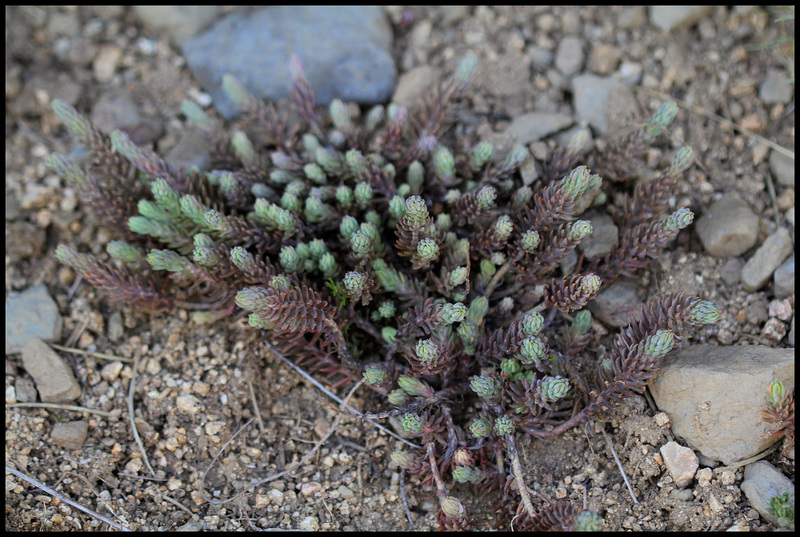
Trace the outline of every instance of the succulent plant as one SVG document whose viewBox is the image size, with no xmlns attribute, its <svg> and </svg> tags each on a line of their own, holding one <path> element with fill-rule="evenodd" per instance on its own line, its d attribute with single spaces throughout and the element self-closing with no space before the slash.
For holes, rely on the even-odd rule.
<svg viewBox="0 0 800 537">
<path fill-rule="evenodd" d="M 318 107 L 298 59 L 291 60 L 293 117 L 253 97 L 238 81 L 226 75 L 223 86 L 245 116 L 231 134 L 215 116 L 186 101 L 182 110 L 209 138 L 210 165 L 206 171 L 178 169 L 148 149 L 138 147 L 121 131 L 106 135 L 63 101 L 54 101 L 55 114 L 93 157 L 86 170 L 55 154 L 48 165 L 74 185 L 84 202 L 117 237 L 108 246 L 109 262 L 61 244 L 56 256 L 114 299 L 160 311 L 189 307 L 228 313 L 240 308 L 277 350 L 340 384 L 362 378 L 421 445 L 415 452 L 394 452 L 392 461 L 434 489 L 440 505 L 439 521 L 442 528 L 469 528 L 469 509 L 449 492 L 446 482 L 470 482 L 486 493 L 505 489 L 511 471 L 524 485 L 513 437 L 548 437 L 594 419 L 602 411 L 641 391 L 675 341 L 720 316 L 714 304 L 680 294 L 664 296 L 643 307 L 640 319 L 621 331 L 606 361 L 598 365 L 592 345 L 592 317 L 584 308 L 608 282 L 630 277 L 661 253 L 694 216 L 685 207 L 668 214 L 669 200 L 694 157 L 690 148 L 681 149 L 667 170 L 648 181 L 637 181 L 635 161 L 667 128 L 678 109 L 671 103 L 664 104 L 642 128 L 588 156 L 581 166 L 580 137 L 541 164 L 541 180 L 524 186 L 518 169 L 531 156 L 524 146 L 499 155 L 492 145 L 451 128 L 477 64 L 472 55 L 414 111 L 395 105 L 373 107 L 360 119 L 338 99 L 326 111 Z M 621 236 L 609 253 L 571 268 L 563 263 L 592 232 L 591 221 L 577 219 L 589 204 L 602 205 L 612 192 L 624 194 L 611 210 Z M 518 527 L 598 528 L 597 516 L 562 502 L 535 513 L 523 485 Z M 495 503 L 499 518 L 509 520 L 517 511 L 517 502 Z"/>
</svg>

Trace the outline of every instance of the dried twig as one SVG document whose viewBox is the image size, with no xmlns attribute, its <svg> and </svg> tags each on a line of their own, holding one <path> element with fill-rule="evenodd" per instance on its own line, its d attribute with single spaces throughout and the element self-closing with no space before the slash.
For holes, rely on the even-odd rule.
<svg viewBox="0 0 800 537">
<path fill-rule="evenodd" d="M 253 384 L 252 379 L 248 379 L 247 383 L 253 407 L 254 414 L 260 431 L 261 431 L 262 435 L 265 434 L 266 429 L 263 421 L 261 415 L 257 400 L 255 396 Z"/>
<path fill-rule="evenodd" d="M 143 444 L 137 430 L 135 422 L 135 417 L 133 403 L 133 398 L 135 390 L 137 372 L 138 368 L 138 355 L 135 355 L 132 370 L 132 375 L 130 381 L 127 403 L 131 427 L 132 433 L 139 449 L 142 454 L 143 460 L 152 476 L 156 476 L 155 472 L 151 465 Z"/>
<path fill-rule="evenodd" d="M 408 504 L 405 491 L 405 469 L 401 468 L 400 476 L 399 489 L 401 501 L 404 507 L 405 512 L 409 522 L 410 527 L 412 531 L 416 531 L 415 525 L 413 520 L 411 514 Z"/>
<path fill-rule="evenodd" d="M 53 403 L 41 403 L 31 402 L 29 403 L 14 403 L 5 405 L 8 408 L 21 407 L 42 408 L 51 408 L 55 409 L 89 413 L 111 418 L 119 418 L 122 413 L 121 409 L 116 409 L 110 412 L 102 411 L 84 407 L 73 405 L 69 405 Z"/>
<path fill-rule="evenodd" d="M 634 503 L 635 504 L 639 503 L 636 497 L 632 488 L 622 465 L 614 449 L 610 438 L 603 427 L 600 427 L 600 430 L 604 437 L 616 463 L 621 473 L 621 474 Z"/>
<path fill-rule="evenodd" d="M 742 466 L 755 462 L 764 458 L 770 454 L 778 448 L 780 444 L 776 444 L 758 454 L 744 460 L 735 462 L 729 465 L 730 466 L 719 467 L 716 469 L 717 471 L 728 470 L 732 471 Z"/>
<path fill-rule="evenodd" d="M 7 465 L 5 467 L 6 471 L 49 494 L 85 513 L 103 522 L 108 524 L 115 529 L 121 531 L 132 531 L 131 529 L 116 522 L 68 498 L 62 494 L 56 491 L 33 478 L 26 475 Z"/>
<path fill-rule="evenodd" d="M 536 514 L 524 480 L 524 475 L 520 461 L 513 434 L 507 434 L 505 437 L 507 448 L 512 461 L 512 469 L 515 477 L 516 483 L 524 505 L 529 517 L 533 518 Z"/>
<path fill-rule="evenodd" d="M 52 343 L 48 345 L 55 349 L 75 354 L 91 356 L 102 359 L 119 361 L 131 363 L 134 360 L 130 358 L 126 358 L 108 354 L 88 351 L 71 347 L 66 347 Z"/>
</svg>

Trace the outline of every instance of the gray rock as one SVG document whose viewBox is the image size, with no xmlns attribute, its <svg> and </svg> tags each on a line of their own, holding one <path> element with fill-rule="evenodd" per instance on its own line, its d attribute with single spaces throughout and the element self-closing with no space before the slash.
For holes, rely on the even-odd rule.
<svg viewBox="0 0 800 537">
<path fill-rule="evenodd" d="M 536 162 L 534 158 L 527 158 L 523 163 L 520 168 L 520 173 L 524 186 L 528 186 L 534 183 L 539 177 L 539 171 Z"/>
<path fill-rule="evenodd" d="M 641 28 L 646 22 L 647 16 L 646 11 L 644 6 L 631 6 L 622 8 L 618 17 L 618 24 L 620 28 L 628 30 Z"/>
<path fill-rule="evenodd" d="M 600 77 L 590 74 L 576 76 L 572 81 L 574 108 L 578 120 L 587 122 L 602 134 L 607 134 L 611 131 L 623 125 L 633 117 L 637 115 L 638 111 L 635 98 L 630 89 L 620 81 L 612 78 Z"/>
<path fill-rule="evenodd" d="M 219 14 L 221 7 L 213 5 L 205 6 L 173 6 L 163 5 L 151 6 L 135 6 L 135 12 L 145 25 L 152 29 L 172 37 L 179 45 L 210 24 Z"/>
<path fill-rule="evenodd" d="M 402 74 L 399 79 L 392 100 L 393 103 L 409 108 L 418 104 L 426 92 L 434 88 L 438 82 L 438 72 L 428 65 L 421 65 L 410 70 Z"/>
<path fill-rule="evenodd" d="M 751 291 L 758 290 L 766 284 L 776 270 L 792 251 L 791 235 L 786 228 L 779 228 L 776 232 L 770 235 L 747 262 L 742 271 L 742 284 L 745 289 Z"/>
<path fill-rule="evenodd" d="M 365 104 L 386 102 L 393 93 L 397 76 L 391 53 L 392 29 L 382 9 L 376 6 L 361 6 L 343 7 L 276 6 L 234 13 L 220 20 L 205 32 L 184 42 L 183 48 L 188 64 L 207 92 L 211 94 L 221 115 L 229 119 L 237 113 L 236 107 L 220 88 L 223 74 L 230 73 L 257 97 L 275 100 L 288 97 L 290 89 L 289 58 L 293 52 L 301 58 L 306 76 L 315 91 L 318 104 L 325 105 L 335 98 Z"/>
<path fill-rule="evenodd" d="M 714 6 L 651 6 L 649 12 L 649 21 L 658 29 L 664 31 L 670 31 L 681 28 L 686 28 L 690 27 L 713 12 Z"/>
<path fill-rule="evenodd" d="M 110 133 L 114 130 L 137 125 L 141 120 L 141 116 L 135 103 L 128 92 L 121 91 L 119 92 L 105 92 L 94 102 L 90 118 L 95 125 L 106 133 Z"/>
<path fill-rule="evenodd" d="M 741 273 L 745 262 L 740 257 L 734 257 L 727 260 L 720 270 L 720 277 L 726 285 L 733 287 L 741 280 Z"/>
<path fill-rule="evenodd" d="M 121 312 L 117 310 L 112 313 L 109 318 L 107 324 L 107 337 L 113 342 L 119 342 L 124 334 L 123 318 Z"/>
<path fill-rule="evenodd" d="M 567 114 L 553 114 L 533 112 L 520 116 L 513 120 L 505 131 L 516 139 L 519 144 L 526 145 L 539 140 L 548 135 L 566 128 L 572 125 L 573 121 L 572 117 Z"/>
<path fill-rule="evenodd" d="M 624 281 L 614 283 L 606 288 L 602 288 L 594 300 L 589 302 L 588 307 L 592 314 L 607 324 L 618 327 L 626 326 L 640 318 L 642 302 L 637 295 L 638 285 L 634 282 Z"/>
<path fill-rule="evenodd" d="M 553 63 L 553 54 L 551 50 L 547 48 L 535 45 L 533 45 L 526 49 L 526 53 L 531 59 L 531 63 L 534 70 L 539 71 L 544 71 Z"/>
<path fill-rule="evenodd" d="M 14 386 L 15 388 L 17 401 L 22 402 L 36 402 L 37 398 L 37 393 L 35 385 L 33 381 L 26 377 L 18 377 L 15 382 Z"/>
<path fill-rule="evenodd" d="M 759 95 L 764 103 L 769 104 L 787 104 L 791 101 L 793 94 L 793 86 L 788 74 L 784 72 L 774 71 L 770 71 L 765 79 L 761 84 L 759 88 Z"/>
<path fill-rule="evenodd" d="M 72 37 L 77 35 L 80 28 L 80 24 L 77 11 L 69 12 L 61 12 L 55 11 L 50 14 L 47 26 L 47 32 L 52 37 L 61 36 Z"/>
<path fill-rule="evenodd" d="M 756 509 L 764 519 L 777 527 L 779 518 L 772 512 L 770 505 L 771 498 L 782 495 L 786 492 L 790 492 L 791 504 L 794 505 L 795 497 L 795 487 L 791 480 L 785 476 L 767 461 L 758 461 L 745 466 L 744 479 L 740 487 L 747 497 L 752 507 Z"/>
<path fill-rule="evenodd" d="M 760 409 L 764 408 L 769 383 L 777 379 L 792 391 L 794 387 L 794 349 L 771 348 L 759 345 L 731 347 L 704 345 L 696 345 L 670 353 L 665 358 L 661 368 L 647 381 L 658 407 L 669 415 L 675 435 L 683 438 L 688 446 L 708 457 L 719 460 L 728 465 L 759 453 L 778 440 L 775 436 L 764 436 L 771 426 L 761 419 Z"/>
<path fill-rule="evenodd" d="M 585 55 L 583 49 L 583 41 L 579 38 L 570 36 L 562 39 L 557 48 L 555 58 L 555 65 L 560 72 L 567 76 L 575 74 L 579 72 L 583 66 Z"/>
<path fill-rule="evenodd" d="M 81 394 L 81 389 L 67 363 L 43 341 L 38 338 L 34 338 L 22 349 L 22 360 L 23 366 L 33 379 L 35 383 L 41 399 L 44 402 L 66 403 L 77 399 Z"/>
<path fill-rule="evenodd" d="M 33 339 L 40 338 L 46 341 L 54 341 L 60 338 L 63 322 L 55 301 L 50 297 L 45 284 L 40 284 L 20 293 L 9 293 L 6 302 L 6 354 L 16 353 L 21 351 L 26 344 Z"/>
<path fill-rule="evenodd" d="M 621 64 L 619 68 L 619 78 L 624 84 L 629 86 L 639 84 L 642 79 L 643 68 L 641 63 L 626 61 Z"/>
<path fill-rule="evenodd" d="M 740 199 L 735 193 L 729 192 L 711 206 L 701 218 L 695 223 L 695 229 L 706 251 L 711 255 L 717 257 L 731 257 L 740 255 L 755 245 L 758 235 L 758 217 L 745 202 Z"/>
<path fill-rule="evenodd" d="M 53 444 L 71 450 L 76 450 L 81 449 L 87 437 L 89 424 L 83 420 L 77 421 L 55 424 L 51 433 L 51 440 Z"/>
<path fill-rule="evenodd" d="M 670 441 L 660 448 L 660 452 L 663 458 L 666 467 L 672 477 L 675 484 L 678 488 L 683 488 L 689 485 L 692 481 L 699 466 L 699 459 L 692 450 L 677 443 L 678 442 Z"/>
<path fill-rule="evenodd" d="M 776 298 L 784 298 L 794 294 L 795 290 L 795 257 L 793 255 L 774 271 L 774 294 Z"/>
<path fill-rule="evenodd" d="M 603 211 L 590 211 L 581 215 L 579 219 L 592 221 L 592 233 L 583 239 L 579 246 L 579 248 L 584 254 L 587 259 L 593 259 L 609 253 L 618 240 L 619 236 L 619 231 L 614 222 L 613 218 Z"/>
<path fill-rule="evenodd" d="M 787 338 L 787 343 L 792 347 L 796 346 L 795 345 L 795 318 L 793 315 L 791 322 L 790 329 Z"/>
<path fill-rule="evenodd" d="M 794 160 L 785 155 L 774 150 L 770 151 L 769 164 L 770 170 L 772 175 L 779 184 L 790 187 L 794 187 L 795 183 L 795 171 Z"/>
</svg>

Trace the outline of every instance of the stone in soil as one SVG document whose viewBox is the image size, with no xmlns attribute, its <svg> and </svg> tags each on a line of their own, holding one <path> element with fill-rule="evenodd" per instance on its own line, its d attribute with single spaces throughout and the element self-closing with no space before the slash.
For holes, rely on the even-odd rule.
<svg viewBox="0 0 800 537">
<path fill-rule="evenodd" d="M 742 283 L 744 288 L 749 291 L 756 291 L 765 285 L 773 275 L 776 270 L 792 251 L 791 235 L 786 228 L 779 228 L 776 232 L 769 236 L 762 245 L 747 262 L 742 271 Z"/>
<path fill-rule="evenodd" d="M 61 336 L 63 322 L 56 303 L 50 296 L 44 284 L 39 284 L 21 293 L 9 293 L 6 302 L 6 354 L 16 353 L 22 351 L 23 347 L 34 339 L 40 338 L 46 341 L 57 341 Z"/>
<path fill-rule="evenodd" d="M 791 502 L 794 506 L 795 498 L 795 488 L 794 483 L 767 461 L 758 461 L 745 466 L 744 479 L 740 486 L 750 503 L 765 520 L 778 527 L 778 517 L 771 511 L 770 500 L 775 497 L 783 495 L 786 491 L 790 493 Z"/>
<path fill-rule="evenodd" d="M 225 118 L 232 118 L 239 110 L 221 89 L 223 74 L 231 74 L 257 97 L 272 100 L 288 97 L 291 84 L 288 62 L 292 52 L 301 58 L 305 74 L 316 94 L 317 104 L 326 105 L 334 98 L 366 104 L 382 103 L 388 100 L 394 91 L 397 73 L 391 54 L 392 29 L 381 7 L 375 6 L 360 6 L 346 7 L 275 6 L 233 13 L 217 22 L 208 30 L 186 41 L 182 47 L 189 66 L 206 91 L 214 98 L 216 108 Z"/>
<path fill-rule="evenodd" d="M 572 81 L 574 107 L 576 116 L 579 121 L 585 121 L 602 134 L 607 134 L 639 114 L 635 98 L 630 89 L 619 80 L 588 74 L 583 74 L 575 77 Z"/>
<path fill-rule="evenodd" d="M 764 408 L 769 384 L 774 380 L 780 380 L 790 391 L 794 386 L 794 351 L 790 349 L 774 348 L 758 345 L 731 347 L 696 345 L 667 354 L 660 370 L 647 381 L 658 408 L 669 415 L 674 434 L 683 438 L 689 447 L 728 465 L 761 452 L 778 440 L 773 436 L 764 436 L 771 426 L 762 420 L 760 411 Z"/>
<path fill-rule="evenodd" d="M 773 177 L 781 186 L 794 187 L 795 183 L 795 169 L 794 160 L 783 154 L 777 151 L 773 150 L 770 152 L 769 163 L 770 171 Z"/>
<path fill-rule="evenodd" d="M 795 258 L 792 254 L 774 273 L 774 293 L 777 298 L 784 298 L 794 294 L 795 290 Z"/>
<path fill-rule="evenodd" d="M 43 402 L 64 403 L 76 400 L 81 394 L 81 389 L 73 374 L 72 370 L 62 357 L 50 348 L 45 342 L 38 338 L 32 338 L 22 350 L 22 362 L 25 369 L 35 382 L 40 397 Z"/>
<path fill-rule="evenodd" d="M 717 257 L 732 257 L 740 255 L 755 245 L 758 237 L 758 217 L 743 200 L 731 192 L 726 194 L 711 206 L 696 223 L 695 229 L 706 251 L 711 255 Z"/>
<path fill-rule="evenodd" d="M 714 6 L 653 6 L 649 8 L 649 18 L 651 23 L 660 30 L 665 31 L 670 31 L 682 28 L 688 28 L 695 24 L 713 12 Z"/>
<path fill-rule="evenodd" d="M 727 260 L 720 270 L 720 277 L 725 284 L 732 287 L 736 285 L 741 280 L 741 273 L 744 266 L 744 261 L 738 257 L 734 257 Z"/>
<path fill-rule="evenodd" d="M 399 79 L 392 100 L 393 103 L 409 108 L 417 104 L 426 93 L 438 84 L 438 72 L 428 65 L 421 65 L 410 70 L 402 74 Z"/>
<path fill-rule="evenodd" d="M 51 433 L 51 440 L 54 445 L 60 446 L 70 450 L 77 450 L 82 448 L 88 434 L 89 423 L 82 421 L 77 421 L 55 424 Z"/>
<path fill-rule="evenodd" d="M 584 62 L 585 56 L 583 50 L 583 41 L 576 37 L 567 37 L 561 40 L 557 48 L 555 59 L 555 65 L 562 74 L 569 76 L 580 72 Z"/>
<path fill-rule="evenodd" d="M 603 211 L 590 211 L 581 215 L 580 219 L 592 221 L 592 233 L 583 240 L 579 246 L 579 248 L 587 259 L 592 259 L 603 256 L 609 253 L 618 240 L 619 235 L 619 231 L 614 222 L 613 218 Z"/>
<path fill-rule="evenodd" d="M 766 104 L 787 104 L 791 101 L 793 94 L 793 87 L 790 76 L 787 72 L 774 71 L 770 71 L 765 79 L 761 84 L 759 88 L 759 95 L 762 101 Z"/>
<path fill-rule="evenodd" d="M 676 442 L 670 441 L 660 448 L 660 452 L 662 456 L 667 469 L 672 477 L 675 484 L 678 488 L 683 488 L 689 485 L 692 481 L 699 466 L 699 461 L 694 452 L 690 449 L 680 445 Z"/>
<path fill-rule="evenodd" d="M 534 112 L 520 116 L 513 120 L 506 130 L 507 133 L 515 138 L 519 144 L 526 145 L 539 140 L 551 134 L 562 130 L 572 125 L 573 119 L 569 114 L 555 114 Z"/>
<path fill-rule="evenodd" d="M 595 299 L 589 302 L 588 307 L 592 314 L 607 324 L 618 327 L 626 326 L 640 318 L 642 302 L 638 296 L 639 286 L 634 282 L 615 282 L 608 287 L 602 289 Z"/>
</svg>

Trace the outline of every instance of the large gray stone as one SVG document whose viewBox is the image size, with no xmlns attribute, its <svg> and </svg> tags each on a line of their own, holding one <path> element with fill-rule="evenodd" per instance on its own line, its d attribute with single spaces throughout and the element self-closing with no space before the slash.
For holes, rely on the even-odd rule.
<svg viewBox="0 0 800 537">
<path fill-rule="evenodd" d="M 711 206 L 695 224 L 695 229 L 706 251 L 714 257 L 732 257 L 740 255 L 755 245 L 758 237 L 758 217 L 743 200 L 738 197 L 735 193 L 729 192 Z"/>
<path fill-rule="evenodd" d="M 648 384 L 658 407 L 670 416 L 674 434 L 684 439 L 689 447 L 712 459 L 719 460 L 728 465 L 755 455 L 776 442 L 777 436 L 763 436 L 772 426 L 762 420 L 760 410 L 765 409 L 769 384 L 774 380 L 782 381 L 788 390 L 794 390 L 794 350 L 755 345 L 751 346 L 725 347 L 706 345 L 696 345 L 667 354 L 660 370 L 648 380 Z"/>
<path fill-rule="evenodd" d="M 290 89 L 289 57 L 294 53 L 301 58 L 306 76 L 315 91 L 318 104 L 327 104 L 334 98 L 366 104 L 386 102 L 393 94 L 397 76 L 391 53 L 392 29 L 381 7 L 375 6 L 275 6 L 233 13 L 217 22 L 209 30 L 183 43 L 183 52 L 192 71 L 215 101 L 215 107 L 225 118 L 233 117 L 237 111 L 234 104 L 221 89 L 222 76 L 227 73 L 232 75 L 257 97 L 274 100 L 288 97 Z"/>
</svg>

